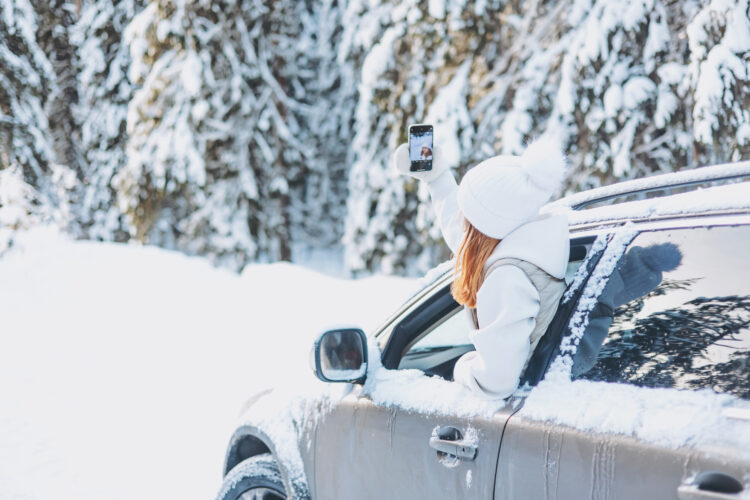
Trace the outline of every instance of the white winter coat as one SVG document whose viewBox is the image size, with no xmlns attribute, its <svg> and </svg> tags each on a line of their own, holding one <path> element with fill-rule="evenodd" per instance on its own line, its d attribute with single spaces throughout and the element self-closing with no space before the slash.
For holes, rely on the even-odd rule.
<svg viewBox="0 0 750 500">
<path fill-rule="evenodd" d="M 529 355 L 531 334 L 535 325 L 535 319 L 540 311 L 540 298 L 535 286 L 521 269 L 512 265 L 504 265 L 495 269 L 486 277 L 477 294 L 476 310 L 479 329 L 475 328 L 469 309 L 465 311 L 471 330 L 469 336 L 476 349 L 460 357 L 454 368 L 454 380 L 462 383 L 478 394 L 493 398 L 504 398 L 510 396 L 518 386 L 519 378 Z M 531 263 L 558 279 L 564 279 L 569 255 L 569 242 L 567 218 L 563 215 L 538 218 L 520 226 L 501 240 L 485 264 L 485 270 L 496 260 L 509 257 L 521 259 Z M 449 170 L 427 184 L 444 238 L 455 255 L 464 234 L 464 226 L 457 202 L 457 184 Z"/>
</svg>

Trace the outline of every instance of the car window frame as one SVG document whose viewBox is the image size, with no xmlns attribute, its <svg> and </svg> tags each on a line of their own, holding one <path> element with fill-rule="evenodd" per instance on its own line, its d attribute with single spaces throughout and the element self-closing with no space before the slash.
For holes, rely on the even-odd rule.
<svg viewBox="0 0 750 500">
<path fill-rule="evenodd" d="M 389 339 L 395 324 L 409 311 L 413 310 L 421 304 L 424 299 L 447 282 L 452 282 L 452 275 L 453 265 L 446 266 L 454 261 L 450 260 L 442 263 L 428 271 L 427 275 L 437 271 L 437 275 L 413 293 L 392 313 L 375 329 L 368 333 L 368 337 L 375 338 L 382 352 Z M 439 268 L 443 266 L 447 268 L 441 272 Z M 426 279 L 422 278 L 419 281 Z"/>
<path fill-rule="evenodd" d="M 703 217 L 696 219 L 695 217 L 685 218 L 689 220 L 681 220 L 678 224 L 673 221 L 649 221 L 649 223 L 644 223 L 642 228 L 639 226 L 636 234 L 626 246 L 613 267 L 613 272 L 617 267 L 621 260 L 627 253 L 630 248 L 636 243 L 639 236 L 645 233 L 652 233 L 698 229 L 709 229 L 717 227 L 721 227 L 744 226 L 750 229 L 750 214 L 730 214 L 726 215 L 716 215 Z M 623 384 L 635 387 L 642 387 L 623 380 L 608 381 L 608 383 Z M 571 334 L 569 326 L 567 326 L 564 337 Z M 575 360 L 576 351 L 570 356 Z M 579 379 L 585 381 L 590 380 L 583 377 Z M 696 390 L 703 390 L 706 388 L 701 388 Z M 591 314 L 591 310 L 586 314 Z M 553 358 L 557 359 L 557 355 Z M 664 389 L 669 388 L 660 387 Z"/>
<path fill-rule="evenodd" d="M 634 226 L 634 234 L 631 240 L 624 248 L 622 253 L 618 258 L 613 269 L 614 270 L 622 257 L 635 239 L 642 233 L 650 232 L 712 227 L 745 225 L 750 226 L 750 213 L 744 212 L 733 212 L 718 214 L 688 214 L 681 218 L 677 218 L 632 222 Z M 545 369 L 545 371 L 561 356 L 575 356 L 575 351 L 571 354 L 562 354 L 559 347 L 565 339 L 571 337 L 572 333 L 569 322 L 563 330 L 562 334 Z M 588 273 L 587 280 L 600 264 L 598 261 Z M 576 304 L 572 311 L 571 315 L 578 311 L 578 298 L 576 298 Z M 580 287 L 579 293 L 587 286 L 584 282 Z M 608 231 L 613 232 L 618 229 L 609 227 Z M 537 385 L 530 382 L 530 386 Z M 542 372 L 540 379 L 544 376 Z M 590 314 L 590 311 L 585 314 Z"/>
<path fill-rule="evenodd" d="M 415 330 L 430 328 L 443 321 L 446 315 L 454 311 L 456 307 L 460 307 L 450 295 L 450 286 L 453 280 L 453 269 L 451 268 L 408 302 L 374 335 L 378 341 L 381 352 L 381 362 L 386 369 L 397 369 L 405 353 L 405 349 L 415 341 L 417 335 L 411 334 Z M 612 227 L 603 230 L 591 231 L 584 231 L 570 234 L 570 245 L 592 243 L 600 234 L 611 235 Z M 537 363 L 535 371 L 542 369 L 542 374 L 536 377 L 540 380 L 554 357 L 554 352 L 541 362 Z M 587 285 L 585 280 L 578 288 L 577 293 L 569 302 L 571 306 L 570 315 L 575 310 L 580 292 Z M 562 338 L 564 329 L 559 329 L 555 338 Z M 548 330 L 542 338 L 546 337 L 552 332 Z M 606 249 L 606 244 L 598 256 Z M 403 322 L 408 322 L 405 326 L 401 326 Z M 534 354 L 540 349 L 539 344 Z M 530 360 L 529 367 L 533 366 Z M 454 306 L 449 306 L 450 301 Z"/>
<path fill-rule="evenodd" d="M 456 309 L 457 305 L 450 292 L 450 285 L 452 281 L 452 272 L 450 278 L 447 283 L 444 283 L 403 315 L 398 317 L 394 322 L 386 345 L 382 348 L 381 361 L 384 367 L 388 369 L 397 369 L 404 354 L 404 350 L 418 334 L 413 333 L 429 328 L 448 314 Z"/>
</svg>

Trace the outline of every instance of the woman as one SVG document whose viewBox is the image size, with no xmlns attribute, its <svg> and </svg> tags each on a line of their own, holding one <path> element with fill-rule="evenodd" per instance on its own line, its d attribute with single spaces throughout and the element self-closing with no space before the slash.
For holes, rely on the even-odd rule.
<svg viewBox="0 0 750 500">
<path fill-rule="evenodd" d="M 401 145 L 394 154 L 394 166 L 399 172 L 423 180 L 429 190 L 445 241 L 455 255 L 455 278 L 451 290 L 454 297 L 467 311 L 471 329 L 469 336 L 476 349 L 460 357 L 454 368 L 454 378 L 482 396 L 504 399 L 512 394 L 533 350 L 552 318 L 565 287 L 564 278 L 568 262 L 569 244 L 567 219 L 564 215 L 543 216 L 538 211 L 561 185 L 565 172 L 565 160 L 558 144 L 551 139 L 542 139 L 530 145 L 522 156 L 501 155 L 486 160 L 468 171 L 458 187 L 437 146 L 433 150 L 433 170 L 426 172 L 411 172 L 407 145 Z"/>
</svg>

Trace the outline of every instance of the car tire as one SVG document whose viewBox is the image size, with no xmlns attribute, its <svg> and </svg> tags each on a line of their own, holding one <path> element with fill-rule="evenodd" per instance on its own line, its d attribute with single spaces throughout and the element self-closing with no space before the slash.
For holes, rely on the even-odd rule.
<svg viewBox="0 0 750 500">
<path fill-rule="evenodd" d="M 287 497 L 280 472 L 276 463 L 271 454 L 267 453 L 251 457 L 241 462 L 230 471 L 224 478 L 217 500 L 285 500 Z"/>
</svg>

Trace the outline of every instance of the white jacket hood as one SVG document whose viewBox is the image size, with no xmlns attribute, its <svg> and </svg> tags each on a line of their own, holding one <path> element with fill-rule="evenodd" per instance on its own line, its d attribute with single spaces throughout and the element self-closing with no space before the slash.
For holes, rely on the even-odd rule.
<svg viewBox="0 0 750 500">
<path fill-rule="evenodd" d="M 544 215 L 518 227 L 502 239 L 488 259 L 485 265 L 485 269 L 500 258 L 515 258 L 530 262 L 556 278 L 561 279 L 565 278 L 569 255 L 569 237 L 567 215 Z"/>
</svg>

